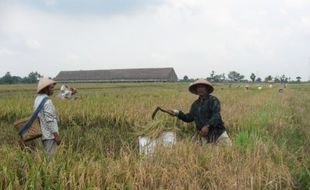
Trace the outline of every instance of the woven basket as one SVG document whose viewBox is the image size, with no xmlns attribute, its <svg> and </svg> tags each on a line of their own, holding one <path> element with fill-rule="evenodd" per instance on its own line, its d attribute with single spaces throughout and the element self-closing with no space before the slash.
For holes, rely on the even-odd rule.
<svg viewBox="0 0 310 190">
<path fill-rule="evenodd" d="M 41 137 L 42 135 L 39 119 L 37 117 L 29 129 L 22 135 L 21 134 L 21 139 L 24 141 L 28 141 Z M 14 127 L 19 131 L 24 125 L 28 120 L 30 118 L 24 118 L 19 120 L 14 123 Z"/>
</svg>

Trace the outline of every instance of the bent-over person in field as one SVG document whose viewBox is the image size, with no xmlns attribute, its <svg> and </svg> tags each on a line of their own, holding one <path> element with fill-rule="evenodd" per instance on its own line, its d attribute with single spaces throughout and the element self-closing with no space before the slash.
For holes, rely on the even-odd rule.
<svg viewBox="0 0 310 190">
<path fill-rule="evenodd" d="M 42 134 L 42 141 L 44 149 L 44 150 L 49 157 L 53 157 L 55 155 L 56 151 L 57 145 L 59 145 L 61 141 L 60 136 L 58 131 L 57 116 L 55 108 L 50 98 L 45 103 L 42 110 L 40 111 L 38 115 L 40 122 Z M 43 78 L 39 80 L 39 81 L 37 89 L 37 96 L 34 103 L 34 109 L 36 109 L 44 98 L 53 95 L 56 82 L 47 78 Z"/>
<path fill-rule="evenodd" d="M 177 117 L 185 122 L 191 122 L 195 121 L 197 131 L 200 135 L 201 139 L 203 143 L 214 143 L 224 145 L 232 145 L 231 141 L 225 129 L 223 120 L 222 119 L 220 111 L 221 111 L 220 102 L 217 97 L 210 95 L 214 90 L 212 84 L 206 80 L 202 79 L 196 81 L 189 86 L 189 91 L 194 94 L 198 96 L 198 100 L 194 101 L 188 114 L 178 110 L 172 110 L 172 115 Z"/>
<path fill-rule="evenodd" d="M 70 87 L 70 88 L 66 85 L 62 85 L 60 89 L 60 92 L 57 96 L 57 98 L 64 100 L 65 99 L 75 99 L 78 97 L 73 96 L 77 93 L 77 89 L 75 88 Z"/>
</svg>

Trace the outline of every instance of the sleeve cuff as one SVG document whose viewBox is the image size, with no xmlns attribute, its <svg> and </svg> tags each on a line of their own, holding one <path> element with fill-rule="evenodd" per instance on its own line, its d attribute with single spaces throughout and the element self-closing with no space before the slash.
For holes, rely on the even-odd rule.
<svg viewBox="0 0 310 190">
<path fill-rule="evenodd" d="M 179 112 L 181 111 L 174 109 L 173 111 L 177 117 L 178 114 L 179 116 Z"/>
<path fill-rule="evenodd" d="M 210 126 L 211 125 L 207 124 L 202 127 L 205 127 L 210 128 Z"/>
</svg>

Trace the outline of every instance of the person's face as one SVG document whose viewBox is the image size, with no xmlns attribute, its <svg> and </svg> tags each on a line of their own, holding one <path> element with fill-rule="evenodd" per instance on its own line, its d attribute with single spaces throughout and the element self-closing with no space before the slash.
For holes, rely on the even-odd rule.
<svg viewBox="0 0 310 190">
<path fill-rule="evenodd" d="M 55 86 L 55 84 L 52 84 L 48 86 L 48 94 L 49 96 L 53 95 Z"/>
<path fill-rule="evenodd" d="M 197 85 L 197 95 L 202 96 L 207 95 L 208 94 L 208 90 L 206 86 L 204 85 Z"/>
</svg>

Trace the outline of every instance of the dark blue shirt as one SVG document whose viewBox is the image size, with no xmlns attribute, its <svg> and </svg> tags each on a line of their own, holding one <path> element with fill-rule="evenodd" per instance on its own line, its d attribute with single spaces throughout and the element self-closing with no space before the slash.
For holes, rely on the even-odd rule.
<svg viewBox="0 0 310 190">
<path fill-rule="evenodd" d="M 195 121 L 196 126 L 197 130 L 199 130 L 200 131 L 202 127 L 206 126 L 210 129 L 206 138 L 208 142 L 215 142 L 220 135 L 225 131 L 225 129 L 220 112 L 221 109 L 219 100 L 215 96 L 209 95 L 207 95 L 203 97 L 199 97 L 192 105 L 189 113 L 184 114 L 181 110 L 178 115 L 178 118 L 184 121 L 185 122 L 190 122 Z"/>
</svg>

